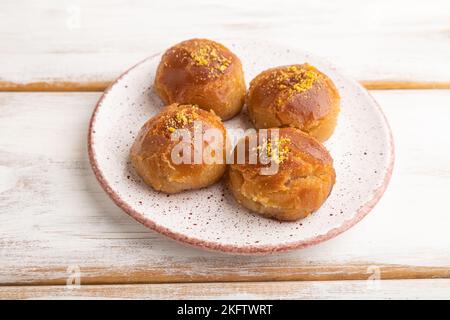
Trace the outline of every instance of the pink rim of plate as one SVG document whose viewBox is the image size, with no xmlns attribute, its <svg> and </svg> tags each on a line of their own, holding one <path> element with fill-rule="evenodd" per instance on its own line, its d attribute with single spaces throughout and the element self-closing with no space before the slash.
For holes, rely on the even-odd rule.
<svg viewBox="0 0 450 320">
<path fill-rule="evenodd" d="M 88 142 L 88 154 L 90 163 L 94 173 L 100 185 L 116 205 L 141 224 L 176 241 L 205 249 L 230 253 L 251 254 L 281 252 L 308 247 L 333 238 L 349 229 L 364 218 L 376 205 L 384 193 L 389 183 L 393 170 L 395 159 L 395 151 L 392 132 L 386 117 L 381 108 L 369 92 L 369 96 L 380 113 L 383 117 L 389 134 L 389 157 L 390 161 L 381 186 L 373 191 L 373 195 L 372 199 L 366 202 L 357 212 L 354 217 L 346 221 L 340 226 L 329 231 L 325 234 L 316 236 L 305 240 L 277 245 L 266 245 L 258 246 L 250 245 L 246 246 L 230 245 L 223 244 L 212 241 L 207 241 L 184 235 L 173 231 L 144 216 L 135 210 L 112 189 L 98 165 L 93 138 L 93 129 L 96 119 L 98 109 L 108 92 L 114 87 L 116 83 L 132 70 L 148 60 L 157 57 L 159 53 L 146 58 L 130 68 L 118 77 L 114 82 L 109 85 L 100 98 L 96 105 L 89 123 Z M 366 90 L 359 83 L 353 81 L 355 85 L 359 86 L 362 90 Z"/>
</svg>

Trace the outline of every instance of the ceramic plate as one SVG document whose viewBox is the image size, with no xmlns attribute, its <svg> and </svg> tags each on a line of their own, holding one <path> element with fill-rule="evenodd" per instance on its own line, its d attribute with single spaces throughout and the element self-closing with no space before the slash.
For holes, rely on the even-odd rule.
<svg viewBox="0 0 450 320">
<path fill-rule="evenodd" d="M 336 183 L 330 196 L 324 205 L 316 212 L 304 219 L 296 222 L 279 222 L 261 217 L 247 210 L 236 203 L 222 182 L 207 188 L 172 195 L 156 192 L 142 182 L 130 166 L 129 151 L 138 131 L 145 122 L 160 111 L 163 104 L 153 90 L 153 85 L 156 69 L 160 59 L 160 54 L 149 57 L 126 72 L 109 87 L 98 102 L 91 120 L 89 131 L 89 156 L 95 175 L 103 188 L 116 204 L 135 219 L 148 227 L 179 241 L 204 248 L 229 252 L 256 253 L 282 251 L 309 246 L 331 238 L 341 233 L 362 219 L 373 207 L 383 194 L 391 175 L 394 158 L 392 136 L 387 122 L 381 110 L 375 101 L 363 87 L 337 70 L 328 63 L 307 53 L 278 45 L 247 41 L 224 41 L 223 43 L 238 55 L 243 63 L 246 79 L 250 80 L 260 72 L 268 68 L 281 65 L 308 62 L 332 78 L 341 95 L 341 112 L 335 133 L 325 144 L 333 157 L 337 176 Z M 245 111 L 225 123 L 227 128 L 240 127 L 250 127 Z"/>
</svg>

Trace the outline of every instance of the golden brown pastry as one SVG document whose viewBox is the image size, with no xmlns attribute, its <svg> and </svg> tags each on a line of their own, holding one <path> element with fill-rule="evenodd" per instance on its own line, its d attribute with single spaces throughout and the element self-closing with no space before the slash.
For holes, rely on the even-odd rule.
<svg viewBox="0 0 450 320">
<path fill-rule="evenodd" d="M 164 54 L 158 67 L 155 82 L 156 91 L 166 104 L 178 102 L 183 103 L 195 104 L 208 111 L 212 110 L 225 121 L 240 112 L 244 103 L 246 90 L 242 66 L 239 58 L 224 46 L 214 41 L 203 39 L 192 39 L 180 43 L 167 50 Z"/>
<path fill-rule="evenodd" d="M 130 155 L 132 165 L 145 182 L 156 190 L 168 193 L 176 193 L 185 190 L 201 188 L 213 184 L 223 176 L 226 168 L 224 161 L 225 151 L 223 147 L 218 154 L 209 153 L 214 157 L 220 158 L 222 163 L 205 163 L 203 156 L 199 162 L 195 163 L 194 140 L 194 130 L 200 123 L 202 135 L 208 129 L 216 129 L 225 139 L 226 131 L 219 117 L 212 113 L 191 105 L 172 104 L 166 107 L 157 115 L 144 124 L 132 147 Z M 189 140 L 184 140 L 187 144 L 180 144 L 180 139 L 172 140 L 172 135 L 180 131 L 177 129 L 183 129 L 192 136 Z M 205 154 L 211 145 L 208 141 L 201 140 Z M 182 146 L 187 146 L 189 151 L 184 154 Z M 188 161 L 182 161 L 183 157 L 187 157 Z M 210 150 L 217 150 L 212 147 Z"/>
<path fill-rule="evenodd" d="M 288 126 L 297 128 L 321 141 L 327 140 L 332 134 L 335 128 L 339 111 L 340 97 L 336 88 L 331 79 L 309 64 L 303 64 L 277 67 L 264 71 L 251 81 L 246 101 L 250 117 L 256 128 L 286 127 Z"/>
<path fill-rule="evenodd" d="M 237 201 L 247 208 L 264 216 L 281 220 L 291 221 L 303 218 L 320 208 L 329 195 L 335 182 L 335 173 L 331 156 L 321 143 L 296 128 L 277 128 L 267 130 L 279 130 L 279 138 L 273 141 L 268 134 L 269 139 L 261 140 L 256 149 L 263 154 L 265 153 L 278 163 L 278 169 L 270 174 L 262 173 L 261 168 L 268 168 L 269 164 L 263 164 L 259 162 L 252 165 L 249 160 L 249 153 L 254 151 L 256 147 L 250 148 L 249 137 L 241 139 L 235 149 L 235 159 L 238 148 L 245 143 L 246 157 L 245 163 L 241 164 L 236 163 L 229 166 L 228 175 L 228 182 L 232 193 Z"/>
</svg>

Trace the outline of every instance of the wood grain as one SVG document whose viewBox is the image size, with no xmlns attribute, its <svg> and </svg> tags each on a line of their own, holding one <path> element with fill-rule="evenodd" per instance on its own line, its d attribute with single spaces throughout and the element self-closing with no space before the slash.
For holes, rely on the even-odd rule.
<svg viewBox="0 0 450 320">
<path fill-rule="evenodd" d="M 25 281 L 3 282 L 0 286 L 22 286 L 27 285 L 44 286 L 63 285 L 72 279 L 75 270 L 79 270 L 81 284 L 86 285 L 144 284 L 153 283 L 197 283 L 230 282 L 316 281 L 345 280 L 366 280 L 378 273 L 383 280 L 402 279 L 427 279 L 450 278 L 450 267 L 419 267 L 408 265 L 376 265 L 368 263 L 357 265 L 306 265 L 298 261 L 286 261 L 276 264 L 269 261 L 265 264 L 261 263 L 255 265 L 248 263 L 241 263 L 237 265 L 228 259 L 215 258 L 211 261 L 195 263 L 191 260 L 184 264 L 167 262 L 158 264 L 135 266 L 88 266 L 50 267 L 27 267 L 20 270 L 21 273 L 29 275 Z"/>
<path fill-rule="evenodd" d="M 102 92 L 109 86 L 111 82 L 105 81 L 76 82 L 66 81 L 54 81 L 42 82 L 20 83 L 16 83 L 5 81 L 0 81 L 0 92 L 97 92 L 95 91 Z"/>
<path fill-rule="evenodd" d="M 184 39 L 195 37 L 207 37 L 215 39 L 224 39 L 225 43 L 232 44 L 234 39 L 254 39 L 258 41 L 276 41 L 311 52 L 329 60 L 353 77 L 367 84 L 369 88 L 449 88 L 450 78 L 450 65 L 447 60 L 450 55 L 450 2 L 446 0 L 399 0 L 394 2 L 385 0 L 369 3 L 356 0 L 330 1 L 301 1 L 291 0 L 279 1 L 275 7 L 270 0 L 213 2 L 202 0 L 171 1 L 159 0 L 152 1 L 136 0 L 132 4 L 124 0 L 80 0 L 73 2 L 45 0 L 34 3 L 11 0 L 5 0 L 0 2 L 0 40 L 2 44 L 0 55 L 0 90 L 48 90 L 52 91 L 99 90 L 135 63 L 154 53 L 159 52 Z M 241 57 L 244 63 L 250 63 L 246 57 Z"/>
<path fill-rule="evenodd" d="M 272 282 L 238 283 L 159 284 L 133 285 L 93 286 L 30 286 L 0 287 L 0 299 L 47 299 L 51 298 L 68 299 L 149 299 L 448 299 L 450 295 L 450 280 L 386 280 L 384 281 L 340 281 Z"/>
<path fill-rule="evenodd" d="M 27 83 L 16 83 L 4 81 L 0 81 L 0 92 L 102 92 L 112 83 L 108 81 L 94 81 L 82 82 L 60 81 L 37 82 Z M 373 90 L 397 90 L 401 89 L 405 90 L 426 89 L 450 89 L 450 82 L 430 82 L 380 81 L 362 81 L 360 82 L 366 89 Z"/>
<path fill-rule="evenodd" d="M 159 283 L 164 282 L 314 280 L 366 279 L 375 270 L 380 270 L 382 278 L 428 278 L 449 277 L 450 263 L 450 239 L 448 232 L 450 225 L 448 194 L 450 187 L 450 154 L 444 150 L 450 143 L 447 130 L 450 119 L 450 90 L 430 90 L 426 91 L 377 91 L 373 93 L 386 113 L 392 127 L 396 144 L 397 160 L 392 180 L 386 194 L 373 212 L 351 230 L 330 241 L 302 250 L 265 256 L 228 255 L 205 251 L 179 244 L 141 226 L 116 207 L 104 193 L 93 176 L 87 160 L 86 147 L 87 123 L 100 93 L 0 93 L 0 222 L 2 233 L 0 240 L 0 284 L 63 284 L 72 275 L 71 270 L 79 268 L 82 283 Z M 424 128 L 424 119 L 433 119 L 433 125 Z"/>
<path fill-rule="evenodd" d="M 434 89 L 450 89 L 450 82 L 435 82 L 427 81 L 429 82 L 409 81 L 363 81 L 365 80 L 359 82 L 367 89 L 370 90 L 401 90 Z"/>
</svg>

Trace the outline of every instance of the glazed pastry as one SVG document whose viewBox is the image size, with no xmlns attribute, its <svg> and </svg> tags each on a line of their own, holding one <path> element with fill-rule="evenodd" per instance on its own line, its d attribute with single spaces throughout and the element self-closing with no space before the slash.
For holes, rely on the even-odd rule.
<svg viewBox="0 0 450 320">
<path fill-rule="evenodd" d="M 195 104 L 207 111 L 212 110 L 223 120 L 229 119 L 240 112 L 244 103 L 246 90 L 243 71 L 239 58 L 224 46 L 214 41 L 203 39 L 192 39 L 180 43 L 167 50 L 164 54 L 158 67 L 155 82 L 155 88 L 158 94 L 166 104 L 175 103 L 182 103 Z"/>
<path fill-rule="evenodd" d="M 328 152 L 320 142 L 295 128 L 270 129 L 266 140 L 260 140 L 256 148 L 251 146 L 249 139 L 255 138 L 255 135 L 241 139 L 234 150 L 235 164 L 229 165 L 228 176 L 229 187 L 236 200 L 245 207 L 264 216 L 279 220 L 292 221 L 305 217 L 320 208 L 329 195 L 335 182 L 335 172 L 332 159 Z M 273 162 L 269 164 L 264 164 L 259 161 L 255 164 L 250 163 L 250 153 L 254 152 L 258 149 L 258 154 L 267 154 Z M 245 162 L 237 163 L 237 149 L 244 146 L 246 156 Z M 279 137 L 274 141 L 269 133 L 273 130 L 279 130 Z M 273 170 L 267 170 L 274 164 L 279 165 Z M 262 169 L 266 169 L 264 173 Z"/>
<path fill-rule="evenodd" d="M 335 128 L 339 111 L 340 97 L 336 88 L 331 79 L 309 64 L 277 67 L 264 71 L 251 81 L 246 101 L 250 118 L 256 128 L 287 127 L 295 127 L 323 142 L 331 136 Z"/>
<path fill-rule="evenodd" d="M 211 140 L 206 141 L 200 140 L 204 151 L 212 150 L 210 159 L 214 160 L 206 163 L 202 156 L 199 162 L 195 162 L 194 141 L 194 128 L 201 128 L 202 133 L 214 128 L 226 141 L 226 131 L 219 117 L 212 113 L 191 105 L 172 104 L 166 107 L 157 115 L 144 124 L 131 149 L 130 157 L 132 165 L 145 182 L 156 190 L 168 193 L 176 193 L 185 190 L 201 188 L 217 182 L 224 174 L 226 167 L 224 158 L 225 154 L 225 149 L 221 144 L 219 152 L 213 153 L 217 145 L 210 145 Z M 190 133 L 190 138 L 185 140 L 182 145 L 179 138 L 174 140 L 172 135 L 178 132 Z M 218 158 L 220 161 L 213 161 Z M 182 160 L 187 157 L 187 161 Z"/>
</svg>

